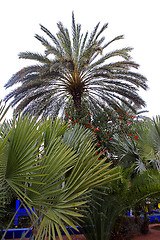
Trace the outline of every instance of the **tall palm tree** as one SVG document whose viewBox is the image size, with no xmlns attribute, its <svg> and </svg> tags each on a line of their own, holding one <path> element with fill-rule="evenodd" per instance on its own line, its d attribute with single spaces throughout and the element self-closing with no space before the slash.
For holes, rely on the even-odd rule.
<svg viewBox="0 0 160 240">
<path fill-rule="evenodd" d="M 118 40 L 123 39 L 123 35 L 118 36 L 106 43 L 104 42 L 105 38 L 102 34 L 107 28 L 108 24 L 104 24 L 100 29 L 99 27 L 100 23 L 97 24 L 91 34 L 89 35 L 88 31 L 84 34 L 81 33 L 81 25 L 75 23 L 74 13 L 72 13 L 72 37 L 70 37 L 70 32 L 60 21 L 57 24 L 59 30 L 55 36 L 46 28 L 40 24 L 41 30 L 47 35 L 48 40 L 37 34 L 35 36 L 42 44 L 45 48 L 44 54 L 29 52 L 23 52 L 19 54 L 19 58 L 32 60 L 36 60 L 37 64 L 26 67 L 14 74 L 4 87 L 8 88 L 18 83 L 22 83 L 12 91 L 5 97 L 5 101 L 12 99 L 12 106 L 16 106 L 16 110 L 39 115 L 57 115 L 58 111 L 68 105 L 74 107 L 76 114 L 82 115 L 83 106 L 87 106 L 88 111 L 92 113 L 107 106 L 116 109 L 120 108 L 119 100 L 121 100 L 127 105 L 129 105 L 127 98 L 139 106 L 143 106 L 146 104 L 137 93 L 139 88 L 147 89 L 146 78 L 133 70 L 138 68 L 138 64 L 130 60 L 130 53 L 133 48 L 127 47 L 107 52 L 107 47 L 112 43 Z"/>
</svg>

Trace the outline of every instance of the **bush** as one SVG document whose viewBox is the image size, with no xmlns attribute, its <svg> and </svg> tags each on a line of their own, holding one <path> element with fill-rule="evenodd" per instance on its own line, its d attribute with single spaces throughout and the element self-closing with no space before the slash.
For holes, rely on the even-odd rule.
<svg viewBox="0 0 160 240">
<path fill-rule="evenodd" d="M 156 217 L 154 221 L 154 223 L 159 223 L 159 219 Z"/>
<path fill-rule="evenodd" d="M 144 220 L 140 217 L 133 217 L 123 216 L 119 216 L 116 222 L 114 229 L 111 233 L 111 235 L 110 240 L 126 240 L 131 238 L 131 236 L 137 235 L 141 233 L 142 227 L 144 223 Z"/>
</svg>

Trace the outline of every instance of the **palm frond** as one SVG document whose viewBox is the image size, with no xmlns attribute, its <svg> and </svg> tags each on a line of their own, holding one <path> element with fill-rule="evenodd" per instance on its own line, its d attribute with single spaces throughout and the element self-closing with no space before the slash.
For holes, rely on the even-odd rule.
<svg viewBox="0 0 160 240">
<path fill-rule="evenodd" d="M 22 83 L 18 87 L 18 91 L 13 91 L 4 98 L 6 102 L 11 99 L 11 105 L 16 107 L 17 111 L 29 112 L 31 109 L 35 109 L 29 113 L 37 115 L 41 112 L 41 115 L 53 114 L 56 117 L 59 101 L 64 105 L 71 97 L 73 101 L 72 107 L 75 109 L 77 115 L 81 115 L 82 111 L 82 104 L 88 112 L 95 110 L 90 107 L 96 104 L 85 105 L 88 99 L 92 99 L 98 106 L 102 106 L 102 101 L 105 106 L 114 106 L 111 102 L 116 102 L 117 108 L 119 104 L 119 99 L 125 97 L 133 102 L 138 106 L 144 106 L 145 103 L 138 93 L 139 88 L 147 89 L 146 78 L 134 70 L 140 66 L 132 60 L 130 62 L 132 47 L 125 47 L 107 52 L 107 47 L 116 41 L 123 39 L 123 35 L 117 36 L 105 44 L 105 36 L 102 35 L 107 28 L 108 24 L 104 24 L 100 29 L 100 23 L 97 24 L 91 33 L 81 33 L 81 25 L 76 23 L 74 13 L 72 13 L 72 19 L 71 32 L 72 36 L 70 36 L 70 31 L 64 26 L 62 22 L 57 22 L 58 31 L 55 36 L 46 28 L 42 25 L 40 25 L 42 31 L 49 39 L 49 40 L 37 34 L 35 36 L 38 41 L 45 47 L 44 54 L 25 52 L 19 54 L 20 58 L 36 60 L 38 64 L 23 69 L 14 74 L 5 86 L 7 88 L 13 86 L 17 83 Z M 99 102 L 97 97 L 101 92 L 105 97 L 101 97 Z M 112 80 L 114 80 L 113 87 L 109 87 Z M 118 81 L 120 85 L 115 85 Z M 99 87 L 95 86 L 95 82 Z M 59 104 L 59 112 L 61 107 Z M 105 52 L 103 56 L 103 49 Z"/>
<path fill-rule="evenodd" d="M 3 103 L 1 99 L 0 102 L 0 124 L 1 122 L 5 116 L 7 112 L 9 109 L 10 105 L 8 105 L 8 107 L 4 104 Z"/>
<path fill-rule="evenodd" d="M 22 52 L 20 53 L 19 54 L 19 58 L 25 59 L 34 60 L 38 61 L 42 63 L 51 63 L 51 61 L 47 58 L 41 54 L 37 53 L 27 52 Z"/>
<path fill-rule="evenodd" d="M 70 238 L 65 226 L 72 226 L 75 230 L 77 224 L 83 215 L 83 209 L 87 202 L 91 189 L 94 187 L 103 185 L 120 178 L 120 175 L 117 169 L 111 167 L 111 163 L 105 164 L 106 158 L 99 160 L 95 152 L 95 146 L 92 141 L 91 133 L 78 125 L 74 128 L 68 131 L 68 124 L 64 123 L 60 120 L 51 118 L 38 120 L 36 118 L 27 116 L 20 114 L 13 122 L 9 129 L 7 129 L 0 139 L 0 184 L 1 188 L 0 195 L 0 199 L 2 199 L 1 207 L 8 189 L 11 189 L 14 194 L 19 198 L 25 208 L 30 210 L 32 214 L 32 219 L 38 228 L 36 239 L 48 238 L 54 237 L 57 232 L 60 238 L 62 229 L 69 238 Z M 77 213 L 75 207 L 79 209 Z"/>
</svg>

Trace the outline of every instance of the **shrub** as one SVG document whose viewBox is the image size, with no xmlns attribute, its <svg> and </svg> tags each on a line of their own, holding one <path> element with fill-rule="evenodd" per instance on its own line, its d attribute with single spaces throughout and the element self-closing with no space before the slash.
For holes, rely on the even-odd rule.
<svg viewBox="0 0 160 240">
<path fill-rule="evenodd" d="M 140 217 L 134 217 L 122 216 L 123 215 L 119 216 L 117 220 L 114 228 L 111 234 L 110 240 L 127 240 L 131 239 L 132 236 L 140 234 L 141 232 L 142 225 L 144 224 L 144 220 Z"/>
</svg>

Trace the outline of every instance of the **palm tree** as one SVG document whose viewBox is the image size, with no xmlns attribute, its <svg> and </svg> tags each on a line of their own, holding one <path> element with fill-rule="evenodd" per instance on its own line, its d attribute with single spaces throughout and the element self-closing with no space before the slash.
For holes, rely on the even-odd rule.
<svg viewBox="0 0 160 240">
<path fill-rule="evenodd" d="M 122 178 L 115 182 L 108 184 L 107 187 L 99 188 L 94 189 L 91 193 L 91 200 L 89 203 L 89 212 L 86 208 L 86 215 L 84 227 L 81 228 L 87 240 L 106 240 L 111 239 L 111 232 L 113 231 L 116 221 L 121 213 L 121 216 L 127 213 L 128 209 L 133 208 L 138 205 L 145 203 L 147 198 L 151 199 L 155 199 L 159 195 L 160 191 L 160 186 L 159 182 L 160 178 L 160 175 L 157 170 L 147 171 L 141 174 L 137 174 L 132 181 L 132 185 L 130 181 L 131 177 L 132 169 L 128 169 L 122 172 Z M 120 221 L 118 231 L 116 231 L 117 235 L 120 228 L 121 223 Z M 121 239 L 119 236 L 115 239 Z M 89 226 L 86 228 L 85 226 Z"/>
<path fill-rule="evenodd" d="M 116 169 L 110 167 L 111 163 L 105 164 L 106 158 L 100 161 L 95 153 L 95 147 L 91 139 L 87 130 L 77 125 L 75 128 L 68 131 L 68 125 L 58 120 L 53 121 L 53 119 L 43 120 L 36 121 L 38 119 L 29 116 L 19 115 L 17 119 L 14 119 L 11 125 L 2 122 L 0 129 L 0 218 L 3 217 L 3 212 L 5 209 L 5 204 L 13 197 L 19 197 L 22 207 L 30 210 L 32 215 L 28 212 L 33 226 L 37 229 L 37 234 L 35 239 L 55 239 L 56 231 L 61 239 L 61 229 L 71 239 L 65 226 L 72 226 L 75 230 L 78 219 L 83 216 L 83 206 L 88 202 L 91 189 L 98 186 L 119 178 L 119 174 Z M 65 173 L 71 169 L 73 170 L 67 179 L 65 179 Z M 9 226 L 15 216 L 14 215 L 9 224 Z M 74 209 L 78 207 L 78 212 Z"/>
<path fill-rule="evenodd" d="M 138 106 L 143 106 L 146 104 L 137 93 L 139 88 L 147 89 L 146 78 L 134 70 L 138 68 L 138 64 L 132 61 L 130 55 L 132 48 L 127 47 L 107 52 L 107 47 L 112 43 L 118 40 L 123 39 L 123 35 L 118 36 L 104 44 L 105 37 L 101 35 L 107 28 L 108 24 L 104 24 L 100 29 L 99 27 L 100 23 L 97 24 L 91 34 L 89 35 L 88 31 L 84 34 L 81 33 L 81 25 L 75 23 L 74 13 L 72 13 L 72 39 L 68 30 L 61 22 L 57 22 L 58 32 L 55 37 L 48 29 L 41 25 L 41 30 L 47 35 L 48 40 L 37 34 L 35 36 L 42 44 L 45 48 L 44 54 L 28 52 L 23 52 L 19 54 L 19 58 L 32 60 L 36 60 L 36 64 L 24 68 L 14 74 L 5 86 L 7 88 L 15 85 L 21 83 L 16 89 L 12 91 L 5 97 L 5 101 L 12 99 L 11 105 L 16 107 L 17 111 L 21 110 L 32 114 L 43 115 L 57 115 L 60 109 L 68 107 L 73 107 L 77 115 L 81 115 L 85 106 L 89 112 L 95 113 L 107 106 L 116 109 L 121 108 L 118 100 L 122 100 L 126 105 L 132 106 L 128 102 L 128 98 Z"/>
<path fill-rule="evenodd" d="M 156 168 L 159 172 L 160 174 L 160 117 L 158 114 L 155 118 L 154 116 L 153 119 L 149 119 L 149 117 L 146 121 L 145 124 L 139 125 L 136 127 L 140 127 L 136 129 L 140 132 L 140 138 L 138 142 L 139 144 L 138 146 L 141 158 L 141 160 L 146 167 L 147 168 Z"/>
<path fill-rule="evenodd" d="M 156 117 L 152 119 L 145 117 L 139 121 L 136 121 L 132 128 L 134 128 L 136 133 L 138 133 L 134 136 L 129 136 L 126 134 L 122 139 L 122 137 L 115 134 L 111 142 L 112 148 L 116 155 L 119 156 L 120 162 L 120 163 L 124 168 L 129 167 L 130 167 L 134 164 L 135 168 L 138 172 L 142 172 L 148 170 L 146 169 L 151 169 L 156 168 L 160 173 L 160 116 L 156 116 Z"/>
</svg>

